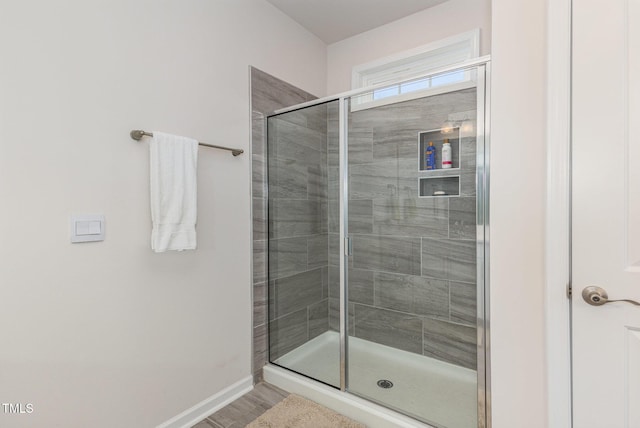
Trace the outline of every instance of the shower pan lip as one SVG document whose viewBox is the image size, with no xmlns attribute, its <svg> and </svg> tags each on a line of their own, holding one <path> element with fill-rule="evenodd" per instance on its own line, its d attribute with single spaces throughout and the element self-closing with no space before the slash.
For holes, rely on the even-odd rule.
<svg viewBox="0 0 640 428">
<path fill-rule="evenodd" d="M 426 73 L 422 74 L 410 79 L 400 79 L 383 83 L 355 89 L 305 102 L 288 107 L 276 110 L 266 115 L 266 118 L 325 103 L 343 99 L 371 92 L 374 90 L 384 88 L 396 84 L 410 82 L 416 80 L 432 77 L 463 69 L 476 67 L 489 64 L 491 61 L 491 55 L 487 55 L 472 59 L 452 65 L 436 69 Z"/>
<path fill-rule="evenodd" d="M 399 428 L 437 428 L 439 425 L 431 425 L 399 412 L 370 399 L 361 397 L 348 391 L 341 391 L 322 382 L 310 378 L 275 364 L 270 363 L 264 366 L 264 373 L 265 381 L 284 389 L 289 392 L 303 396 L 344 415 L 365 424 L 371 428 L 380 428 L 392 426 Z"/>
</svg>

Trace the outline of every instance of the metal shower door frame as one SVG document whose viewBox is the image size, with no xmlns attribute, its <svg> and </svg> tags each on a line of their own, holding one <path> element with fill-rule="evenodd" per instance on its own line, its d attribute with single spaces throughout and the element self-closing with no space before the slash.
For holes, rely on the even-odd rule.
<svg viewBox="0 0 640 428">
<path fill-rule="evenodd" d="M 339 238 L 341 253 L 339 271 L 340 285 L 339 289 L 340 303 L 339 319 L 340 355 L 340 390 L 349 394 L 348 345 L 348 271 L 347 266 L 350 249 L 350 242 L 348 232 L 348 192 L 349 188 L 348 151 L 348 120 L 349 102 L 352 97 L 360 95 L 393 85 L 463 70 L 473 70 L 477 71 L 476 90 L 477 95 L 476 142 L 476 245 L 477 295 L 477 368 L 478 428 L 491 428 L 490 344 L 489 299 L 489 283 L 490 250 L 489 233 L 490 227 L 489 204 L 489 195 L 490 175 L 489 171 L 490 141 L 490 56 L 485 56 L 453 66 L 441 68 L 434 71 L 411 79 L 385 83 L 307 102 L 273 112 L 273 116 L 333 101 L 339 102 L 339 183 L 340 187 L 339 222 Z"/>
</svg>

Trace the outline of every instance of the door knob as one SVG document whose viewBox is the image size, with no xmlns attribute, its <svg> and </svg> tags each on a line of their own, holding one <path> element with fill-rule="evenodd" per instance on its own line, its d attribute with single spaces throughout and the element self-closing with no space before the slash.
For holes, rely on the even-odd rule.
<svg viewBox="0 0 640 428">
<path fill-rule="evenodd" d="M 640 302 L 628 299 L 609 299 L 607 292 L 603 288 L 596 286 L 588 286 L 583 289 L 582 294 L 583 299 L 589 304 L 595 306 L 601 306 L 607 303 L 616 302 L 627 302 L 635 305 L 640 306 Z"/>
</svg>

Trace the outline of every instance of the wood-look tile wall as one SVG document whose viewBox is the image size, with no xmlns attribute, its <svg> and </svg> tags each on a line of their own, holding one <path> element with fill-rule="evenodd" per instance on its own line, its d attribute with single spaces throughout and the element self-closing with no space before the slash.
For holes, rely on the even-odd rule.
<svg viewBox="0 0 640 428">
<path fill-rule="evenodd" d="M 315 99 L 316 97 L 251 66 L 252 152 L 252 196 L 253 218 L 253 373 L 256 384 L 262 380 L 262 369 L 267 361 L 268 329 L 267 243 L 268 236 L 267 219 L 266 143 L 265 116 L 278 109 Z M 302 190 L 294 183 L 283 183 L 282 191 L 294 195 Z M 288 245 L 282 244 L 283 250 L 288 254 L 297 254 L 295 241 Z M 285 332 L 295 338 L 303 333 L 289 330 Z M 286 271 L 278 274 L 286 275 Z M 280 209 L 286 210 L 287 206 Z"/>
<path fill-rule="evenodd" d="M 460 170 L 446 171 L 442 175 L 460 175 L 461 193 L 460 197 L 418 198 L 418 177 L 426 175 L 418 171 L 418 132 L 438 129 L 451 113 L 475 111 L 476 91 L 471 89 L 349 113 L 349 232 L 353 239 L 353 255 L 349 261 L 349 333 L 358 337 L 475 369 L 476 365 L 476 278 L 475 175 L 476 141 L 472 135 L 462 136 L 460 144 Z M 252 69 L 253 137 L 254 281 L 254 377 L 259 381 L 267 356 L 267 333 L 272 335 L 272 356 L 279 356 L 327 330 L 338 330 L 339 198 L 338 143 L 338 105 L 333 103 L 291 115 L 276 125 L 278 144 L 272 145 L 271 170 L 282 171 L 271 176 L 269 206 L 272 222 L 267 230 L 266 211 L 265 114 L 277 109 L 309 100 L 314 97 L 256 69 Z M 267 286 L 267 239 L 271 248 L 270 269 L 272 281 Z M 272 298 L 270 314 L 267 308 L 267 291 Z M 271 333 L 267 331 L 267 316 L 271 318 Z"/>
<path fill-rule="evenodd" d="M 327 105 L 321 104 L 269 118 L 267 140 L 269 193 L 268 197 L 269 223 L 269 301 L 270 305 L 269 344 L 270 357 L 273 361 L 329 329 L 327 276 L 328 272 L 327 197 Z"/>
<path fill-rule="evenodd" d="M 438 130 L 450 114 L 468 112 L 475 117 L 476 101 L 475 88 L 386 106 L 349 113 L 348 143 L 349 169 L 349 234 L 353 239 L 353 255 L 349 260 L 349 330 L 352 335 L 396 348 L 425 355 L 469 368 L 476 369 L 476 226 L 475 207 L 476 139 L 469 133 L 460 140 L 460 170 L 436 171 L 436 175 L 460 175 L 461 193 L 459 197 L 419 198 L 418 178 L 429 175 L 419 171 L 418 132 Z M 329 272 L 330 328 L 338 328 L 338 269 L 339 221 L 329 212 Z M 338 204 L 338 136 L 329 127 L 329 206 Z M 337 114 L 330 112 L 329 119 L 337 121 Z"/>
</svg>

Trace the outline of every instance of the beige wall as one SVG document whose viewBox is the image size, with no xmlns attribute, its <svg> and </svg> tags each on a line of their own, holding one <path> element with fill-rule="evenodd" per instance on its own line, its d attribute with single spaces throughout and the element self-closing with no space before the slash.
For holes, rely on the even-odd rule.
<svg viewBox="0 0 640 428">
<path fill-rule="evenodd" d="M 328 46 L 328 62 L 327 93 L 332 94 L 351 90 L 352 67 L 359 65 L 468 31 L 480 28 L 481 56 L 491 52 L 491 0 L 449 0 L 449 1 L 385 25 Z"/>
<path fill-rule="evenodd" d="M 326 46 L 263 0 L 151 0 L 41 1 L 1 3 L 0 8 L 0 303 L 0 402 L 34 404 L 32 415 L 10 416 L 0 413 L 0 426 L 147 427 L 159 424 L 250 374 L 251 345 L 250 246 L 249 64 L 322 96 L 326 86 Z M 198 251 L 155 255 L 150 249 L 148 143 L 131 141 L 128 132 L 137 127 L 191 136 L 207 142 L 243 148 L 246 154 L 235 159 L 226 152 L 201 148 L 199 163 Z M 69 244 L 68 225 L 70 213 L 103 213 L 106 217 L 106 239 L 103 243 Z"/>
<path fill-rule="evenodd" d="M 546 145 L 546 4 L 544 0 L 528 1 L 492 0 L 492 24 L 491 177 L 491 269 L 491 362 L 493 417 L 493 428 L 505 428 L 509 427 L 536 428 L 547 426 L 546 411 L 545 382 L 544 292 L 545 270 L 544 262 Z"/>
</svg>

